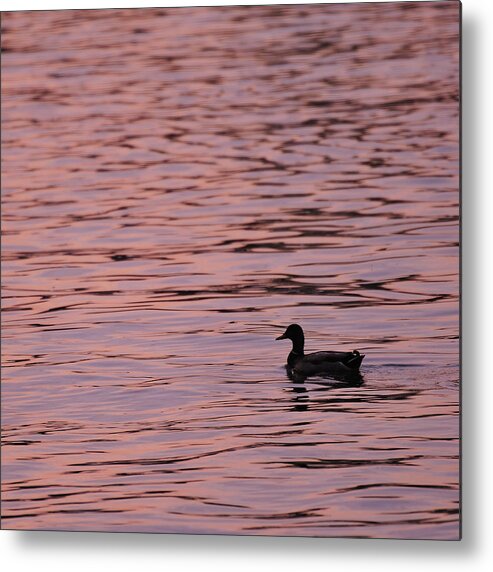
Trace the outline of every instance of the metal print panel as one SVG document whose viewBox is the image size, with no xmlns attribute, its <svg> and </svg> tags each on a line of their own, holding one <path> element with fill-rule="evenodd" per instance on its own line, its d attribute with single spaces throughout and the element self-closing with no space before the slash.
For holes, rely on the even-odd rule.
<svg viewBox="0 0 493 572">
<path fill-rule="evenodd" d="M 25 12 L 2 13 L 3 378 L 2 383 L 2 527 L 12 529 L 445 539 L 459 539 L 459 3 L 454 1 Z"/>
</svg>

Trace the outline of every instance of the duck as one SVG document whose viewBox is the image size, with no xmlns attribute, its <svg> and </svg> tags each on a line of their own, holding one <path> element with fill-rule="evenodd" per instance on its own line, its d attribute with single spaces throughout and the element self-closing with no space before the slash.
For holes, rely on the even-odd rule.
<svg viewBox="0 0 493 572">
<path fill-rule="evenodd" d="M 315 375 L 319 375 L 335 373 L 359 374 L 360 366 L 365 356 L 356 350 L 346 352 L 334 351 L 322 351 L 306 354 L 304 352 L 304 347 L 305 339 L 303 330 L 301 326 L 297 324 L 290 324 L 282 335 L 276 338 L 276 340 L 290 339 L 292 342 L 292 349 L 288 356 L 286 366 L 290 373 L 300 377 L 307 377 Z"/>
</svg>

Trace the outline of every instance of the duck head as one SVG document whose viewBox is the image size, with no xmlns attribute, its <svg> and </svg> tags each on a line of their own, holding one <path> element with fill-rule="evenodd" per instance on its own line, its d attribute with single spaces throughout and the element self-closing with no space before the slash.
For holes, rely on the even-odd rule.
<svg viewBox="0 0 493 572">
<path fill-rule="evenodd" d="M 293 349 L 295 353 L 303 355 L 304 347 L 304 336 L 303 329 L 297 324 L 291 324 L 282 335 L 275 339 L 277 340 L 290 339 L 293 343 Z"/>
</svg>

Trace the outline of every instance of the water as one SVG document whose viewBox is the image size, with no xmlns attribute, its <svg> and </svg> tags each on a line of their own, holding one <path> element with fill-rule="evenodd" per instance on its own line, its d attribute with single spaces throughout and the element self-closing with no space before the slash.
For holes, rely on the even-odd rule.
<svg viewBox="0 0 493 572">
<path fill-rule="evenodd" d="M 4 13 L 3 18 L 3 358 L 2 411 L 3 527 L 12 528 L 457 539 L 459 523 L 458 209 L 458 3 L 418 3 Z M 362 384 L 315 378 L 298 385 L 289 380 L 283 367 L 290 343 L 273 341 L 291 321 L 304 325 L 309 349 L 358 349 L 365 354 Z"/>
</svg>

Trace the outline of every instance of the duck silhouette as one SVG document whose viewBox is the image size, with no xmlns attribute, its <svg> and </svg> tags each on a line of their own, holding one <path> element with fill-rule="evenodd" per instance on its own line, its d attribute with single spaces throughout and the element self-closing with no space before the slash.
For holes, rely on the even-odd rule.
<svg viewBox="0 0 493 572">
<path fill-rule="evenodd" d="M 302 327 L 297 324 L 291 324 L 282 335 L 275 340 L 291 339 L 292 343 L 292 349 L 287 358 L 287 370 L 296 377 L 302 378 L 315 375 L 332 374 L 359 374 L 359 369 L 365 355 L 356 350 L 347 352 L 329 351 L 323 351 L 307 354 L 304 353 L 304 345 L 305 339 Z"/>
</svg>

